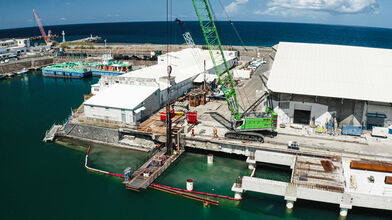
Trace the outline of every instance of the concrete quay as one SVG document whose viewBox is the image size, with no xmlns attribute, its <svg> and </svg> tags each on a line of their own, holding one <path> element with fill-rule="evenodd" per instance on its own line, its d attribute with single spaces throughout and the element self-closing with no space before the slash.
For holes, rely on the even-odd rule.
<svg viewBox="0 0 392 220">
<path fill-rule="evenodd" d="M 103 56 L 109 49 L 114 56 L 119 55 L 126 56 L 124 55 L 130 56 L 134 55 L 139 56 L 150 56 L 158 51 L 165 52 L 168 46 L 164 44 L 148 44 L 150 43 L 142 44 L 114 43 L 107 43 L 105 48 L 105 43 L 95 43 L 86 48 L 81 49 L 79 44 L 66 44 L 68 48 L 64 48 L 64 53 L 85 53 L 89 57 Z M 248 46 L 244 47 L 240 46 L 223 46 L 223 50 L 235 50 L 239 51 L 241 55 L 241 59 L 247 60 L 258 55 L 265 56 L 270 55 L 273 51 L 272 47 L 264 47 Z M 169 45 L 171 52 L 179 51 L 189 47 L 186 45 Z M 206 47 L 201 45 L 196 45 L 196 47 L 201 48 Z"/>
<path fill-rule="evenodd" d="M 392 210 L 392 186 L 384 184 L 384 178 L 388 173 L 352 170 L 349 166 L 349 162 L 353 160 L 380 161 L 388 162 L 392 160 L 392 152 L 379 152 L 375 150 L 358 151 L 358 144 L 356 139 L 342 141 L 333 137 L 321 139 L 317 139 L 313 137 L 304 137 L 286 134 L 271 138 L 266 138 L 266 143 L 248 142 L 227 139 L 213 136 L 211 127 L 211 135 L 207 131 L 203 134 L 197 133 L 193 136 L 186 125 L 182 130 L 177 129 L 182 122 L 181 117 L 175 116 L 173 126 L 177 132 L 180 145 L 186 147 L 247 156 L 249 168 L 255 170 L 260 163 L 276 164 L 286 166 L 292 169 L 291 181 L 289 183 L 271 180 L 262 179 L 250 176 L 244 176 L 240 185 L 234 184 L 232 190 L 235 194 L 235 198 L 239 198 L 244 191 L 252 191 L 282 196 L 286 200 L 288 209 L 293 208 L 296 200 L 300 199 L 337 204 L 340 208 L 340 215 L 345 216 L 353 206 L 378 209 Z M 86 141 L 96 141 L 118 147 L 123 147 L 145 151 L 150 150 L 158 143 L 165 142 L 164 123 L 156 115 L 143 124 L 133 128 L 119 126 L 111 128 L 84 123 L 77 123 L 77 119 L 71 119 L 67 126 L 58 130 L 57 137 L 65 137 L 78 139 Z M 287 149 L 287 137 L 298 141 L 314 143 L 308 146 L 302 144 L 299 150 Z M 373 187 L 369 187 L 368 176 L 374 176 L 376 180 Z M 337 151 L 335 147 L 328 148 L 328 145 L 343 146 L 344 151 Z M 325 170 L 322 161 L 326 161 L 330 164 L 331 170 Z M 372 147 L 363 143 L 364 148 Z M 326 146 L 316 142 L 328 143 Z M 124 138 L 129 141 L 124 143 Z M 283 136 L 282 140 L 278 139 Z"/>
<path fill-rule="evenodd" d="M 349 168 L 347 161 L 367 161 L 388 162 L 392 161 L 392 149 L 387 146 L 392 146 L 388 139 L 379 139 L 374 146 L 374 137 L 351 137 L 333 136 L 309 133 L 301 134 L 302 130 L 286 128 L 278 130 L 279 134 L 275 138 L 265 137 L 265 143 L 235 140 L 223 138 L 227 128 L 222 123 L 225 119 L 212 117 L 212 111 L 224 114 L 228 107 L 224 101 L 210 101 L 206 105 L 197 107 L 199 124 L 195 126 L 186 123 L 185 116 L 177 115 L 173 118 L 173 129 L 176 134 L 173 138 L 179 146 L 246 156 L 249 168 L 255 170 L 260 163 L 278 164 L 292 168 L 292 175 L 290 183 L 262 179 L 250 176 L 242 177 L 242 185 L 234 184 L 232 189 L 235 194 L 235 198 L 239 198 L 244 191 L 252 191 L 283 196 L 287 201 L 287 208 L 293 208 L 296 200 L 300 199 L 337 204 L 340 208 L 340 214 L 344 217 L 353 206 L 379 209 L 392 210 L 392 187 L 383 185 L 384 176 L 367 171 L 360 172 Z M 133 126 L 105 121 L 92 120 L 83 116 L 83 107 L 73 112 L 72 116 L 58 131 L 56 136 L 102 143 L 114 146 L 147 151 L 153 149 L 157 144 L 165 142 L 165 123 L 161 121 L 158 113 L 138 125 Z M 297 141 L 300 145 L 300 150 L 288 149 L 287 145 L 288 141 Z M 368 176 L 374 176 L 376 180 L 373 190 L 369 188 Z M 325 171 L 321 161 L 329 161 L 333 171 Z M 214 127 L 218 129 L 218 138 L 213 134 Z"/>
<path fill-rule="evenodd" d="M 43 67 L 47 65 L 53 64 L 53 58 L 51 57 L 38 57 L 34 58 L 28 58 L 15 61 L 5 64 L 0 64 L 0 75 L 11 74 L 20 71 L 25 68 L 26 69 L 38 69 Z"/>
<path fill-rule="evenodd" d="M 335 204 L 339 205 L 340 210 L 339 215 L 345 217 L 353 206 L 367 208 L 387 210 L 392 210 L 392 185 L 384 184 L 386 173 L 350 169 L 350 162 L 354 159 L 337 157 L 329 158 L 323 158 L 304 156 L 290 156 L 286 157 L 272 153 L 266 154 L 256 150 L 255 162 L 261 162 L 270 163 L 273 158 L 273 164 L 290 165 L 292 171 L 291 182 L 284 182 L 247 176 L 242 177 L 242 181 L 233 184 L 232 190 L 235 194 L 235 198 L 241 198 L 242 193 L 246 191 L 252 191 L 260 193 L 282 196 L 287 201 L 286 206 L 287 209 L 293 209 L 295 201 L 299 199 Z M 369 179 L 370 176 L 376 179 L 372 183 Z"/>
</svg>

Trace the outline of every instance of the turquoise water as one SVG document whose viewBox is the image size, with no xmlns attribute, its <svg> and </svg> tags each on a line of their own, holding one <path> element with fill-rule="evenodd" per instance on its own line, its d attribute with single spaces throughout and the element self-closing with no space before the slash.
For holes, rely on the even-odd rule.
<svg viewBox="0 0 392 220">
<path fill-rule="evenodd" d="M 207 154 L 193 153 L 186 153 L 180 157 L 176 163 L 171 166 L 168 171 L 158 178 L 156 182 L 161 184 L 184 189 L 186 188 L 186 180 L 190 178 L 194 180 L 194 190 L 197 191 L 228 196 L 233 197 L 233 193 L 230 189 L 238 176 L 251 175 L 247 168 L 247 164 L 242 160 L 236 159 L 232 159 L 215 155 L 213 164 L 207 164 Z"/>
<path fill-rule="evenodd" d="M 292 213 L 286 213 L 284 198 L 248 192 L 242 202 L 222 201 L 220 206 L 205 207 L 199 202 L 150 189 L 139 193 L 127 191 L 117 178 L 105 176 L 87 171 L 84 167 L 84 161 L 87 145 L 83 144 L 68 146 L 51 143 L 42 143 L 44 132 L 55 122 L 60 123 L 70 113 L 70 109 L 78 107 L 83 100 L 83 94 L 89 93 L 90 87 L 97 79 L 86 79 L 80 80 L 45 78 L 38 74 L 14 78 L 8 81 L 0 81 L 0 171 L 1 175 L 0 190 L 0 219 L 150 219 L 230 219 L 338 219 L 338 206 L 301 201 L 297 202 Z M 215 191 L 230 194 L 226 187 L 231 185 L 237 175 L 248 172 L 243 160 L 215 156 L 215 164 L 211 167 L 206 166 L 206 155 L 190 153 L 185 155 L 158 180 L 162 183 L 180 187 L 185 185 L 184 179 L 191 177 L 195 179 L 195 190 Z M 350 210 L 348 219 L 390 219 L 391 212 L 355 208 Z M 119 157 L 122 164 L 133 153 L 119 154 L 113 153 L 112 157 L 115 161 Z M 104 168 L 111 165 L 110 161 L 101 162 L 98 160 L 94 162 Z M 217 183 L 204 186 L 203 182 Z M 144 155 L 135 156 L 136 160 Z M 207 175 L 201 175 L 207 170 Z"/>
</svg>

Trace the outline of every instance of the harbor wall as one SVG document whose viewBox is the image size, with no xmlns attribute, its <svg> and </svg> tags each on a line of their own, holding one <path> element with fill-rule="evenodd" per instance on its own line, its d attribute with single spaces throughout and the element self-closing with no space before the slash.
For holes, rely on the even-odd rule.
<svg viewBox="0 0 392 220">
<path fill-rule="evenodd" d="M 32 58 L 20 60 L 13 62 L 5 64 L 0 64 L 0 74 L 14 73 L 20 71 L 24 68 L 28 69 L 30 68 L 34 68 L 41 67 L 47 65 L 49 65 L 53 63 L 53 58 L 49 57 L 40 57 L 38 58 Z"/>
<path fill-rule="evenodd" d="M 92 125 L 78 124 L 68 124 L 66 131 L 65 129 L 66 136 L 87 139 L 97 141 L 99 141 L 112 144 L 113 143 L 118 143 L 119 139 L 119 134 L 118 129 L 114 129 L 110 128 L 100 127 Z"/>
</svg>

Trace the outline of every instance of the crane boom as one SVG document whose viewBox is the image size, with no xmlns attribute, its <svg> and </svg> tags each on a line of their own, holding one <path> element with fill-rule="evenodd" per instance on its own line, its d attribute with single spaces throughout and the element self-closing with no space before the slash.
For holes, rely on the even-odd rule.
<svg viewBox="0 0 392 220">
<path fill-rule="evenodd" d="M 44 40 L 46 44 L 47 45 L 51 45 L 51 44 L 48 39 L 48 37 L 47 37 L 44 29 L 35 10 L 34 8 L 33 11 L 33 12 L 35 16 L 35 18 L 39 27 L 41 33 Z"/>
<path fill-rule="evenodd" d="M 218 34 L 214 21 L 209 3 L 209 0 L 192 0 L 208 49 L 213 63 L 216 74 L 218 75 L 219 83 L 225 98 L 232 113 L 234 119 L 232 123 L 232 127 L 233 131 L 229 131 L 225 133 L 225 137 L 237 139 L 264 142 L 264 136 L 259 132 L 264 131 L 272 132 L 272 135 L 276 134 L 278 114 L 272 110 L 271 98 L 267 103 L 266 112 L 254 112 L 255 108 L 267 98 L 269 98 L 268 92 L 258 99 L 244 112 L 240 113 L 235 88 L 230 70 L 226 60 Z M 220 69 L 222 63 L 223 65 L 223 71 Z"/>
<path fill-rule="evenodd" d="M 237 99 L 235 88 L 229 66 L 227 63 L 222 47 L 220 40 L 213 18 L 208 2 L 208 0 L 192 0 L 197 15 L 199 20 L 206 43 L 214 66 L 215 71 L 218 77 L 219 83 L 221 87 L 222 91 L 230 109 L 235 119 L 240 119 L 242 115 L 239 111 L 239 105 Z M 217 66 L 223 64 L 223 71 Z"/>
</svg>

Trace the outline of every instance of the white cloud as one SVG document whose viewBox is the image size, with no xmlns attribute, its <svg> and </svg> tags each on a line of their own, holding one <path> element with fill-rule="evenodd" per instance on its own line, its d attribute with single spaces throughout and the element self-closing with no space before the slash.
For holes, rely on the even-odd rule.
<svg viewBox="0 0 392 220">
<path fill-rule="evenodd" d="M 288 16 L 296 16 L 304 14 L 307 12 L 325 12 L 331 14 L 349 14 L 372 13 L 377 13 L 378 4 L 377 0 L 270 0 L 267 4 L 268 8 L 263 11 L 257 10 L 253 12 L 256 14 L 279 15 Z"/>
<path fill-rule="evenodd" d="M 65 21 L 68 19 L 64 17 L 61 17 L 60 20 Z"/>
<path fill-rule="evenodd" d="M 224 8 L 227 13 L 234 13 L 238 12 L 238 10 L 241 5 L 246 5 L 244 4 L 248 3 L 248 0 L 234 0 L 236 1 L 232 2 Z"/>
<path fill-rule="evenodd" d="M 65 2 L 65 5 L 69 6 L 70 4 L 71 6 L 71 2 Z"/>
</svg>

